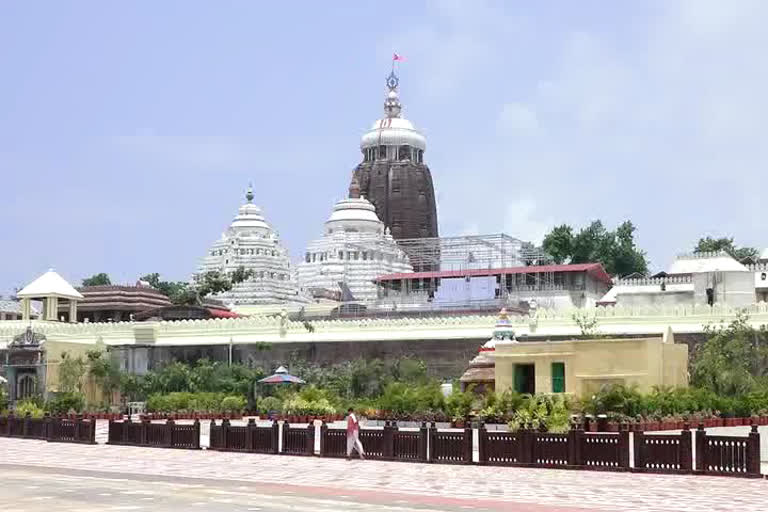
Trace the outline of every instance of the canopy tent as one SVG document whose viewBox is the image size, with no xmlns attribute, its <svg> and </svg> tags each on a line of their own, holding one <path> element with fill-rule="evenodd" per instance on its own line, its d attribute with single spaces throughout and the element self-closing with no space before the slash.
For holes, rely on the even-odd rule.
<svg viewBox="0 0 768 512">
<path fill-rule="evenodd" d="M 285 367 L 280 366 L 273 375 L 267 377 L 260 380 L 259 379 L 259 383 L 275 384 L 286 383 L 294 383 L 303 384 L 306 382 L 304 380 L 298 377 L 289 374 Z"/>
</svg>

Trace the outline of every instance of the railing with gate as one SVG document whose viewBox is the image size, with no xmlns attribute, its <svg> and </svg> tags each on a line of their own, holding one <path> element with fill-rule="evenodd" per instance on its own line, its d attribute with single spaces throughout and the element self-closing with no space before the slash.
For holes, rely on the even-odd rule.
<svg viewBox="0 0 768 512">
<path fill-rule="evenodd" d="M 148 421 L 138 422 L 132 422 L 129 417 L 126 421 L 109 421 L 109 428 L 107 444 L 169 448 L 192 449 L 200 449 L 200 422 L 196 419 L 193 424 L 176 424 L 174 420 L 167 420 L 165 424 L 153 423 Z"/>
<path fill-rule="evenodd" d="M 702 425 L 696 430 L 696 470 L 708 474 L 730 476 L 760 476 L 760 437 L 756 425 L 752 425 L 748 437 L 714 436 L 708 435 Z"/>
<path fill-rule="evenodd" d="M 364 447 L 367 458 L 377 460 L 417 461 L 426 462 L 427 458 L 428 427 L 424 422 L 419 430 L 400 430 L 396 423 L 387 421 L 382 429 L 360 429 L 359 438 Z M 320 457 L 346 457 L 347 439 L 346 428 L 330 428 L 324 422 L 320 428 Z"/>
<path fill-rule="evenodd" d="M 16 437 L 30 439 L 44 440 L 52 442 L 66 442 L 95 444 L 95 421 L 78 417 L 74 419 L 52 417 L 46 414 L 43 418 L 33 418 L 28 414 L 24 416 L 16 416 L 12 415 L 0 417 L 0 437 Z"/>
<path fill-rule="evenodd" d="M 230 421 L 226 419 L 218 426 L 213 419 L 210 425 L 210 445 L 209 449 L 223 451 L 231 451 L 276 454 L 279 452 L 279 424 L 274 422 L 268 427 L 258 426 L 252 418 L 246 426 L 231 426 Z"/>
<path fill-rule="evenodd" d="M 648 434 L 640 431 L 630 432 L 627 425 L 622 425 L 617 433 L 589 433 L 575 423 L 567 433 L 548 433 L 525 429 L 515 432 L 488 431 L 482 423 L 478 427 L 478 463 L 482 465 L 515 466 L 665 473 L 684 473 L 752 477 L 760 477 L 760 436 L 756 425 L 752 425 L 747 437 L 708 435 L 701 424 L 693 434 L 687 423 L 679 434 Z M 268 426 L 258 426 L 253 419 L 246 426 L 232 426 L 227 419 L 219 425 L 211 421 L 210 448 L 214 450 L 297 455 L 315 455 L 315 435 L 319 432 L 319 455 L 323 457 L 346 457 L 346 429 L 312 424 L 297 427 L 273 422 Z M 443 430 L 422 423 L 421 428 L 401 430 L 395 422 L 386 422 L 383 428 L 362 428 L 359 435 L 369 458 L 385 460 L 461 464 L 473 464 L 474 428 Z M 137 422 L 127 421 L 109 421 L 108 444 L 190 449 L 200 449 L 200 422 L 189 424 Z M 46 417 L 42 419 L 8 416 L 0 418 L 0 436 L 95 444 L 95 420 Z M 630 442 L 635 453 L 630 462 Z"/>
</svg>

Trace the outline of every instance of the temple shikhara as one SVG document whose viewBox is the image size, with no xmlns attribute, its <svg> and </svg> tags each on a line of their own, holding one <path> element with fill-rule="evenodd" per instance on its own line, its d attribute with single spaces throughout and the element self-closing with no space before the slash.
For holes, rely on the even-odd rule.
<svg viewBox="0 0 768 512">
<path fill-rule="evenodd" d="M 376 209 L 376 213 L 395 239 L 432 238 L 438 236 L 438 223 L 434 189 L 430 170 L 424 162 L 424 153 L 426 149 L 426 139 L 411 122 L 403 117 L 398 88 L 399 80 L 393 71 L 387 79 L 388 92 L 384 105 L 384 117 L 376 121 L 368 132 L 364 134 L 360 145 L 364 160 L 357 166 L 353 178 L 359 183 L 360 193 L 370 200 Z"/>
<path fill-rule="evenodd" d="M 299 292 L 298 284 L 292 274 L 291 262 L 287 251 L 280 243 L 279 235 L 266 220 L 260 207 L 253 204 L 254 194 L 250 187 L 246 195 L 246 203 L 239 208 L 238 214 L 225 232 L 210 248 L 199 268 L 197 275 L 213 271 L 230 275 L 241 267 L 251 272 L 250 278 L 234 285 L 232 290 L 218 295 L 216 298 L 228 304 L 276 304 L 297 302 L 302 303 L 308 301 Z"/>
</svg>

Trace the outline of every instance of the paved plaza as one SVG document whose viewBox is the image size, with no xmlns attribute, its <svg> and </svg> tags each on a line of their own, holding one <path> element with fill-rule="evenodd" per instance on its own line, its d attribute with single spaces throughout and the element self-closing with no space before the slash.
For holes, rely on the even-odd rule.
<svg viewBox="0 0 768 512">
<path fill-rule="evenodd" d="M 603 511 L 673 511 L 702 512 L 743 510 L 768 512 L 768 481 L 719 477 L 650 475 L 624 473 L 444 465 L 331 459 L 119 446 L 62 444 L 0 437 L 1 469 L 4 481 L 15 485 L 3 485 L 2 502 L 16 512 L 28 512 L 48 509 L 54 501 L 57 510 L 81 510 L 86 506 L 100 510 L 297 510 L 378 510 L 382 511 L 451 510 L 552 512 Z"/>
</svg>

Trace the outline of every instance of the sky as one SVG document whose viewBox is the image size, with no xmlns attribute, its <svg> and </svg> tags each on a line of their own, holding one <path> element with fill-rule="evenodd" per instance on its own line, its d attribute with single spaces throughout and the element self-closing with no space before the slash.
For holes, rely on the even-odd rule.
<svg viewBox="0 0 768 512">
<path fill-rule="evenodd" d="M 767 2 L 753 0 L 541 1 L 537 2 L 431 1 L 345 2 L 157 1 L 107 2 L 80 0 L 43 3 L 0 1 L 0 293 L 6 295 L 52 267 L 73 283 L 95 273 L 107 272 L 115 283 L 133 283 L 141 275 L 155 271 L 169 279 L 187 280 L 211 245 L 229 225 L 252 181 L 256 199 L 297 262 L 308 241 L 318 237 L 334 203 L 346 195 L 352 170 L 360 162 L 359 137 L 380 117 L 393 50 L 407 58 L 399 67 L 404 113 L 428 138 L 425 160 L 433 171 L 441 235 L 503 232 L 538 243 L 551 226 L 567 223 L 579 228 L 598 218 L 611 228 L 628 218 L 638 227 L 637 239 L 655 271 L 667 268 L 676 254 L 690 250 L 701 235 L 733 236 L 740 245 L 768 247 L 768 151 L 763 130 L 768 116 Z"/>
</svg>

